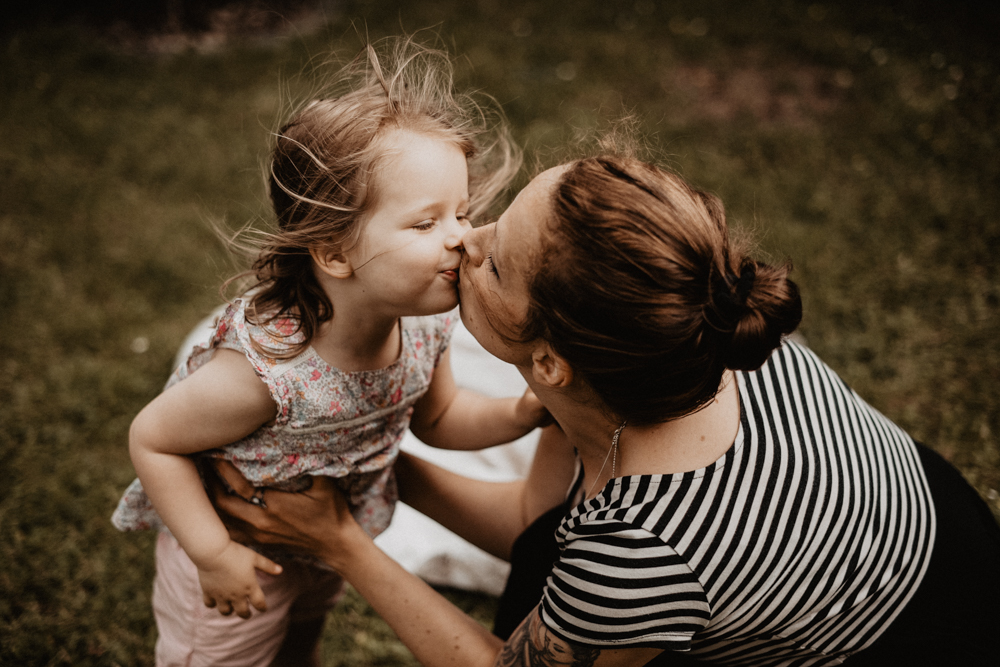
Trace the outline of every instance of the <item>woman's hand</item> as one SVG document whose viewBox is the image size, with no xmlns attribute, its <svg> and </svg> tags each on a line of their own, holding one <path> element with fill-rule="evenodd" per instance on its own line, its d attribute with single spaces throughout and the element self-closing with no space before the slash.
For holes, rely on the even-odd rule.
<svg viewBox="0 0 1000 667">
<path fill-rule="evenodd" d="M 265 544 L 278 544 L 316 557 L 337 569 L 338 554 L 333 547 L 346 541 L 346 537 L 355 532 L 363 532 L 350 513 L 346 500 L 329 478 L 316 477 L 311 488 L 302 492 L 290 493 L 268 488 L 263 493 L 264 507 L 247 502 L 256 493 L 261 498 L 261 492 L 250 484 L 230 463 L 220 461 L 215 464 L 216 472 L 226 481 L 236 495 L 227 492 L 221 483 L 213 482 L 209 485 L 210 498 L 228 526 L 227 516 L 235 519 L 239 525 L 233 530 L 235 539 Z"/>
</svg>

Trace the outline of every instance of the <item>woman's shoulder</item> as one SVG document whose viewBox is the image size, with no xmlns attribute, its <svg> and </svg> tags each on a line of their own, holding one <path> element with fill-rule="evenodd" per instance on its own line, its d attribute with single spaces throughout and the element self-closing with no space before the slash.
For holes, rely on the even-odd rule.
<svg viewBox="0 0 1000 667">
<path fill-rule="evenodd" d="M 644 508 L 654 507 L 682 481 L 693 477 L 696 473 L 669 474 L 642 474 L 619 477 L 610 480 L 597 496 L 582 501 L 570 509 L 563 519 L 559 532 L 566 536 L 578 530 L 582 534 L 592 535 L 602 532 L 608 533 L 626 531 L 638 528 L 643 530 L 644 520 L 648 515 Z"/>
<path fill-rule="evenodd" d="M 835 395 L 840 401 L 829 404 L 838 415 L 844 410 L 874 411 L 849 385 L 843 378 L 800 338 L 787 338 L 773 352 L 758 370 L 739 372 L 741 384 L 741 400 L 745 407 L 768 404 L 783 406 L 782 413 L 790 409 L 799 409 L 817 400 L 827 403 Z"/>
</svg>

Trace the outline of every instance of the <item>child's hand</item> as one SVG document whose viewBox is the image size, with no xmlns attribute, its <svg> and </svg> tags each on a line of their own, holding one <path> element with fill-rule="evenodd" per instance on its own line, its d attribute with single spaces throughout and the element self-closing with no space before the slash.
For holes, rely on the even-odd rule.
<svg viewBox="0 0 1000 667">
<path fill-rule="evenodd" d="M 530 388 L 527 388 L 522 396 L 518 401 L 515 407 L 515 418 L 518 424 L 522 424 L 529 429 L 546 426 L 553 423 L 554 419 L 547 409 L 539 400 Z"/>
<path fill-rule="evenodd" d="M 264 595 L 256 576 L 256 569 L 275 575 L 280 574 L 281 567 L 265 557 L 238 543 L 230 541 L 223 551 L 209 563 L 202 562 L 198 568 L 199 581 L 202 587 L 204 603 L 208 607 L 217 607 L 221 614 L 228 615 L 234 612 L 242 618 L 249 618 L 251 614 L 250 605 L 260 611 L 266 611 L 267 607 Z"/>
</svg>

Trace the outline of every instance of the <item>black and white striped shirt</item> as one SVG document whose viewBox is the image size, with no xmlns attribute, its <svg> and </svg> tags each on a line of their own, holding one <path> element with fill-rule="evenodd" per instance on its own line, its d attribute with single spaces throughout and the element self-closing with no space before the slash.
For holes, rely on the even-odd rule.
<svg viewBox="0 0 1000 667">
<path fill-rule="evenodd" d="M 610 647 L 649 646 L 685 651 L 710 662 L 738 665 L 833 665 L 872 643 L 883 632 L 917 589 L 930 559 L 935 531 L 933 504 L 915 446 L 907 435 L 848 388 L 838 376 L 807 349 L 786 342 L 759 371 L 737 373 L 742 419 L 733 447 L 711 466 L 683 474 L 641 475 L 612 479 L 599 495 L 575 507 L 562 522 L 555 536 L 562 551 L 544 592 L 541 613 L 547 627 L 567 640 Z"/>
</svg>

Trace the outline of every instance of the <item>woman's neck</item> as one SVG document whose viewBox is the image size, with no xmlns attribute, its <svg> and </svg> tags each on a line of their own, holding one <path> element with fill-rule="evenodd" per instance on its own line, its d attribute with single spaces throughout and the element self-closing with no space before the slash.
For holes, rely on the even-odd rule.
<svg viewBox="0 0 1000 667">
<path fill-rule="evenodd" d="M 532 387 L 563 429 L 569 441 L 578 451 L 585 470 L 584 488 L 588 490 L 588 497 L 593 497 L 611 478 L 640 474 L 666 474 L 687 472 L 707 466 L 720 458 L 732 446 L 739 428 L 739 398 L 736 376 L 727 371 L 719 392 L 712 402 L 697 412 L 663 423 L 642 426 L 629 424 L 621 431 L 616 452 L 612 448 L 614 433 L 622 424 L 611 420 L 596 397 L 585 397 L 578 392 Z"/>
</svg>

